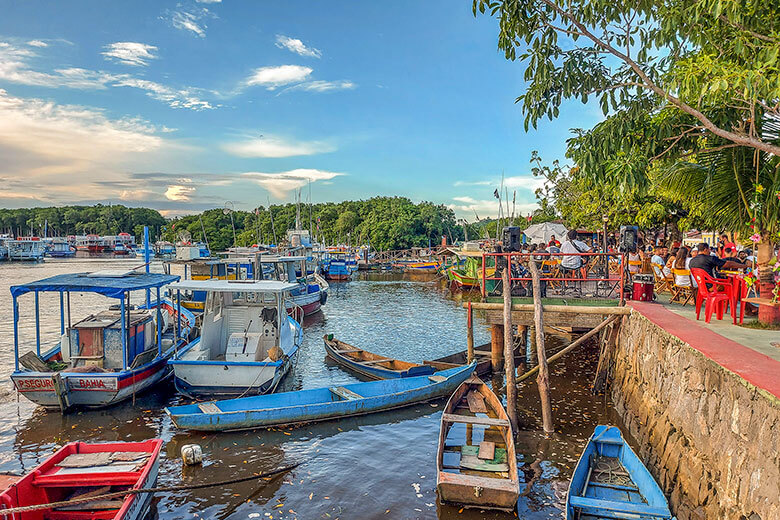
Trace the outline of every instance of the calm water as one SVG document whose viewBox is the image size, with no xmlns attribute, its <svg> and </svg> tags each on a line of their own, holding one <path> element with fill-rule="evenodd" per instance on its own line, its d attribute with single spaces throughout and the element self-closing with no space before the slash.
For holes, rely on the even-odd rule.
<svg viewBox="0 0 780 520">
<path fill-rule="evenodd" d="M 136 401 L 104 410 L 63 415 L 39 409 L 14 393 L 8 376 L 13 368 L 13 341 L 9 286 L 58 274 L 137 265 L 143 261 L 71 259 L 35 265 L 0 264 L 0 414 L 0 472 L 24 473 L 64 443 L 74 440 L 98 441 L 139 440 L 160 436 L 166 441 L 159 481 L 160 485 L 225 480 L 299 461 L 307 461 L 301 466 L 260 486 L 255 482 L 154 497 L 152 513 L 160 518 L 279 519 L 460 518 L 510 518 L 514 515 L 466 510 L 437 503 L 435 461 L 442 402 L 428 403 L 397 411 L 313 425 L 296 429 L 203 435 L 176 431 L 162 408 L 182 401 L 168 386 L 140 396 Z M 459 295 L 453 295 L 436 280 L 387 274 L 361 274 L 360 280 L 333 284 L 326 307 L 304 323 L 305 339 L 297 363 L 285 381 L 283 391 L 353 382 L 357 379 L 326 360 L 321 336 L 328 332 L 345 341 L 385 355 L 413 361 L 439 357 L 465 348 L 466 322 Z M 517 445 L 521 484 L 520 518 L 561 518 L 569 476 L 595 423 L 615 420 L 609 404 L 589 392 L 597 353 L 592 346 L 578 350 L 550 368 L 557 433 L 550 439 L 540 434 L 538 394 L 534 383 L 520 391 L 519 411 L 522 425 Z M 55 342 L 59 331 L 58 297 L 41 298 L 43 344 Z M 34 348 L 33 299 L 30 295 L 21 299 L 22 335 L 28 348 Z M 72 296 L 73 321 L 103 307 L 106 300 L 98 296 Z M 195 442 L 204 447 L 203 467 L 182 467 L 178 453 L 182 445 Z M 483 326 L 475 326 L 475 342 L 489 341 L 489 331 Z M 548 338 L 548 348 L 568 342 L 569 338 Z"/>
</svg>

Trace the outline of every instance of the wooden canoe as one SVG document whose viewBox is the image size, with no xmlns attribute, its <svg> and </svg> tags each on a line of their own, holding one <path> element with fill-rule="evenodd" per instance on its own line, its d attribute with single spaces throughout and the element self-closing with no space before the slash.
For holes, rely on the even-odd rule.
<svg viewBox="0 0 780 520">
<path fill-rule="evenodd" d="M 514 510 L 519 494 L 519 482 L 513 434 L 508 417 L 498 397 L 477 376 L 472 376 L 454 392 L 447 403 L 442 416 L 437 458 L 437 489 L 442 502 L 454 503 L 469 507 L 489 509 Z"/>
<path fill-rule="evenodd" d="M 433 366 L 422 364 L 417 364 L 398 360 L 382 356 L 360 349 L 336 339 L 331 334 L 323 336 L 325 348 L 327 355 L 342 366 L 363 376 L 373 379 L 385 379 L 411 377 L 433 374 L 436 370 Z"/>
<path fill-rule="evenodd" d="M 655 520 L 668 520 L 673 518 L 664 494 L 650 473 L 623 438 L 618 427 L 598 425 L 585 448 L 572 476 L 566 502 L 566 520 L 598 520 L 620 518 L 651 518 Z"/>
<path fill-rule="evenodd" d="M 475 366 L 473 364 L 439 372 L 432 375 L 390 379 L 295 391 L 170 407 L 165 410 L 178 428 L 201 431 L 222 431 L 295 425 L 361 415 L 399 408 L 448 396 L 472 375 Z"/>
</svg>

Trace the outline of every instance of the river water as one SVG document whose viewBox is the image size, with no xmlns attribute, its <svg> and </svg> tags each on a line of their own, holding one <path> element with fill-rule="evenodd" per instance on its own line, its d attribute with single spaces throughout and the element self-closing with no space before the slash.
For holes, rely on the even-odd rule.
<svg viewBox="0 0 780 520">
<path fill-rule="evenodd" d="M 173 485 L 230 479 L 304 460 L 301 466 L 260 486 L 255 482 L 154 496 L 151 516 L 166 519 L 295 519 L 434 519 L 510 519 L 512 514 L 465 510 L 437 502 L 435 459 L 443 400 L 400 410 L 289 429 L 212 434 L 206 435 L 177 431 L 163 410 L 165 406 L 182 402 L 170 385 L 159 387 L 129 403 L 98 411 L 85 411 L 64 415 L 39 409 L 14 392 L 8 376 L 13 369 L 13 334 L 9 286 L 59 274 L 136 266 L 143 261 L 76 258 L 36 264 L 0 263 L 0 426 L 0 472 L 25 473 L 63 444 L 75 440 L 93 441 L 138 440 L 159 437 L 166 441 L 158 484 Z M 357 280 L 332 284 L 328 301 L 322 312 L 304 320 L 305 337 L 296 365 L 287 377 L 280 391 L 339 385 L 358 380 L 326 359 L 321 337 L 327 333 L 353 344 L 384 355 L 411 361 L 436 358 L 465 349 L 466 314 L 461 305 L 462 295 L 452 295 L 443 283 L 433 279 L 386 273 L 361 273 Z M 533 382 L 520 390 L 519 411 L 521 426 L 516 442 L 521 487 L 518 516 L 529 519 L 562 518 L 568 478 L 595 424 L 616 421 L 613 410 L 603 397 L 592 397 L 590 390 L 598 350 L 592 345 L 579 349 L 550 367 L 556 433 L 548 438 L 540 433 L 538 394 Z M 58 297 L 41 296 L 43 350 L 57 338 L 59 330 Z M 22 350 L 34 348 L 33 298 L 30 294 L 20 299 Z M 72 295 L 73 321 L 103 308 L 107 300 L 97 295 Z M 204 464 L 200 467 L 183 467 L 179 455 L 181 445 L 198 442 L 204 450 Z M 475 322 L 475 343 L 489 342 L 489 331 L 478 315 Z M 548 350 L 565 343 L 571 338 L 548 336 Z"/>
</svg>

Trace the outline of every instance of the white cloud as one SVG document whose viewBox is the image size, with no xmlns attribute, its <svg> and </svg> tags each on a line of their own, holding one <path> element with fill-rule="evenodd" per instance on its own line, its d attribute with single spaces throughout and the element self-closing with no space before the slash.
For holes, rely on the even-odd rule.
<svg viewBox="0 0 780 520">
<path fill-rule="evenodd" d="M 331 144 L 319 141 L 299 141 L 287 140 L 273 136 L 261 136 L 259 137 L 231 143 L 227 143 L 223 145 L 223 149 L 229 153 L 241 157 L 252 157 L 275 158 L 310 155 L 335 151 L 336 147 Z"/>
<path fill-rule="evenodd" d="M 27 42 L 27 45 L 35 47 L 48 47 L 47 43 L 41 40 L 31 40 Z"/>
<path fill-rule="evenodd" d="M 217 3 L 221 3 L 222 0 L 196 0 L 197 3 L 212 4 Z"/>
<path fill-rule="evenodd" d="M 279 87 L 293 83 L 298 83 L 303 81 L 309 77 L 313 70 L 309 67 L 294 65 L 284 65 L 264 67 L 255 69 L 251 75 L 246 81 L 246 86 L 252 86 L 257 85 L 262 86 L 269 90 L 273 90 Z"/>
<path fill-rule="evenodd" d="M 201 99 L 194 93 L 194 89 L 175 89 L 152 81 L 130 77 L 125 77 L 116 81 L 115 85 L 137 88 L 145 91 L 152 98 L 166 103 L 173 108 L 184 108 L 194 110 L 203 110 L 216 108 L 209 102 Z"/>
<path fill-rule="evenodd" d="M 468 196 L 457 196 L 452 199 L 458 203 L 447 205 L 459 215 L 471 219 L 475 214 L 479 215 L 480 219 L 488 217 L 497 217 L 498 213 L 498 199 L 478 199 Z M 519 202 L 515 204 L 515 214 L 518 215 L 526 214 L 533 211 L 538 208 L 538 204 L 534 202 Z M 510 200 L 510 213 L 512 210 L 512 205 Z M 503 200 L 504 208 L 506 208 L 506 204 Z"/>
<path fill-rule="evenodd" d="M 191 10 L 183 10 L 175 11 L 170 14 L 170 23 L 174 28 L 190 32 L 200 37 L 205 37 L 207 26 L 202 20 L 208 17 L 216 17 L 206 8 Z"/>
<path fill-rule="evenodd" d="M 105 51 L 101 53 L 108 59 L 114 59 L 124 64 L 135 66 L 146 66 L 149 60 L 157 58 L 156 53 L 157 47 L 152 45 L 136 42 L 115 42 L 105 46 Z"/>
<path fill-rule="evenodd" d="M 191 201 L 191 196 L 195 193 L 196 188 L 192 186 L 182 185 L 169 185 L 165 193 L 165 197 L 170 200 L 175 201 Z"/>
<path fill-rule="evenodd" d="M 350 80 L 330 81 L 316 80 L 298 84 L 287 88 L 286 90 L 299 90 L 320 92 L 324 92 L 336 90 L 348 90 L 356 88 L 356 84 Z"/>
<path fill-rule="evenodd" d="M 307 47 L 301 40 L 282 35 L 277 35 L 276 40 L 276 46 L 280 48 L 284 48 L 299 55 L 307 57 L 320 58 L 322 54 L 321 50 L 311 47 Z"/>
<path fill-rule="evenodd" d="M 252 172 L 243 173 L 241 176 L 252 180 L 262 187 L 266 189 L 277 199 L 283 199 L 293 190 L 304 186 L 309 182 L 326 181 L 345 174 L 341 173 L 314 169 L 297 169 L 288 171 L 272 173 Z"/>
<path fill-rule="evenodd" d="M 454 187 L 469 186 L 488 186 L 493 185 L 493 181 L 459 181 L 454 182 Z"/>
<path fill-rule="evenodd" d="M 539 188 L 543 187 L 546 183 L 546 179 L 543 177 L 536 177 L 532 175 L 522 175 L 518 176 L 512 176 L 504 178 L 504 185 L 510 189 L 515 188 L 531 190 L 532 192 Z"/>
</svg>

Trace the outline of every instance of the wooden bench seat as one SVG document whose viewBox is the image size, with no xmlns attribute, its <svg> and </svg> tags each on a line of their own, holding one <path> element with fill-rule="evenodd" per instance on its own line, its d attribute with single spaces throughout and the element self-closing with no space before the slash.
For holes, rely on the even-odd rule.
<svg viewBox="0 0 780 520">
<path fill-rule="evenodd" d="M 350 390 L 343 387 L 330 387 L 330 391 L 337 396 L 345 400 L 350 400 L 363 399 L 364 397 Z"/>
<path fill-rule="evenodd" d="M 448 422 L 474 424 L 492 426 L 509 427 L 510 425 L 509 420 L 495 418 L 467 416 L 451 414 L 443 414 L 442 420 Z"/>
<path fill-rule="evenodd" d="M 655 517 L 665 517 L 669 515 L 668 508 L 652 506 L 642 503 L 615 501 L 577 496 L 570 496 L 569 501 L 572 507 L 599 510 L 599 514 L 603 516 L 608 512 L 621 513 L 626 513 L 636 515 L 641 515 Z M 625 518 L 625 516 L 616 516 L 616 518 Z"/>
</svg>

